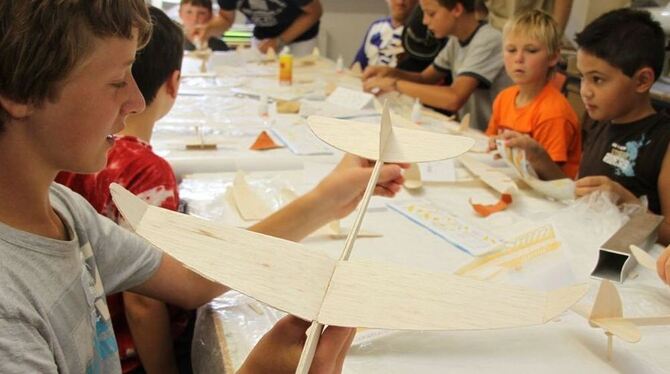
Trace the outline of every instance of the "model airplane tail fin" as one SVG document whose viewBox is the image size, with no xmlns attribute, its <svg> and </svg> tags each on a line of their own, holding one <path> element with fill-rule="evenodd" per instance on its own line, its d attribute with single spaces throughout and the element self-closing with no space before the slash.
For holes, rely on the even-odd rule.
<svg viewBox="0 0 670 374">
<path fill-rule="evenodd" d="M 589 318 L 591 321 L 600 319 L 619 318 L 623 318 L 623 311 L 621 299 L 615 286 L 609 280 L 602 280 L 591 311 Z"/>
<path fill-rule="evenodd" d="M 130 225 L 136 231 L 149 205 L 141 199 L 130 192 L 118 184 L 112 183 L 110 186 L 110 191 L 115 204 L 124 218 Z"/>
</svg>

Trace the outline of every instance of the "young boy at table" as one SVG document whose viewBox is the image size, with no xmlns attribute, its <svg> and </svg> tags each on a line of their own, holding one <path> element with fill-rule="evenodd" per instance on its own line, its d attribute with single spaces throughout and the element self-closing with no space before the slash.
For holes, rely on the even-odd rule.
<svg viewBox="0 0 670 374">
<path fill-rule="evenodd" d="M 508 86 L 510 82 L 503 68 L 502 53 L 502 41 L 500 32 L 484 22 L 478 21 L 475 14 L 475 0 L 419 0 L 424 14 L 423 22 L 437 39 L 449 36 L 449 41 L 435 59 L 432 65 L 420 72 L 409 72 L 382 66 L 370 66 L 363 72 L 364 90 L 372 92 L 384 92 L 395 91 L 419 99 L 425 105 L 453 112 L 458 111 L 460 117 L 470 113 L 472 126 L 484 131 L 490 118 L 492 101 L 502 89 Z M 448 86 L 438 86 L 450 70 L 454 81 Z"/>
<path fill-rule="evenodd" d="M 560 31 L 551 16 L 539 10 L 532 10 L 518 16 L 507 23 L 503 29 L 503 58 L 506 72 L 516 84 L 500 92 L 494 101 L 491 119 L 485 133 L 491 137 L 490 148 L 495 150 L 495 140 L 498 134 L 505 130 L 511 130 L 528 135 L 537 141 L 568 177 L 573 178 L 577 175 L 581 153 L 581 133 L 577 116 L 570 104 L 562 94 L 550 81 L 559 58 L 560 40 Z"/>
<path fill-rule="evenodd" d="M 181 0 L 179 8 L 179 14 L 184 30 L 185 37 L 183 44 L 185 50 L 191 51 L 196 49 L 196 44 L 200 43 L 200 39 L 196 37 L 196 31 L 198 26 L 204 25 L 210 21 L 213 17 L 212 0 Z M 214 51 L 226 51 L 230 49 L 226 43 L 219 38 L 211 36 L 207 40 L 207 47 Z"/>
<path fill-rule="evenodd" d="M 647 197 L 649 211 L 666 216 L 659 230 L 659 242 L 667 245 L 670 240 L 670 117 L 653 109 L 649 90 L 663 70 L 665 37 L 661 26 L 645 11 L 625 8 L 609 12 L 596 19 L 577 35 L 577 67 L 582 76 L 580 94 L 590 117 L 596 121 L 591 130 L 585 134 L 583 151 L 575 193 L 580 197 L 597 190 L 605 190 L 614 193 L 619 202 L 636 203 L 642 195 Z M 525 148 L 528 159 L 542 179 L 555 179 L 565 177 L 561 169 L 554 163 L 540 144 L 528 136 L 508 131 L 502 135 L 508 146 Z"/>
<path fill-rule="evenodd" d="M 150 7 L 149 12 L 152 23 L 152 34 L 148 43 L 137 55 L 132 67 L 132 74 L 147 106 L 143 112 L 128 116 L 124 130 L 117 134 L 114 144 L 107 154 L 107 166 L 97 173 L 85 174 L 62 172 L 57 176 L 56 181 L 67 186 L 87 199 L 97 212 L 121 224 L 123 220 L 113 203 L 109 188 L 110 183 L 117 183 L 153 205 L 176 211 L 179 205 L 179 197 L 175 175 L 167 161 L 154 153 L 150 145 L 151 136 L 155 122 L 168 113 L 175 101 L 179 85 L 184 36 L 180 27 L 158 8 Z M 139 371 L 167 373 L 190 372 L 190 348 L 194 314 L 173 306 L 168 307 L 163 302 L 130 292 L 123 292 L 106 297 L 121 360 L 122 372 L 129 373 Z"/>
<path fill-rule="evenodd" d="M 26 1 L 0 2 L 0 115 L 0 258 L 2 262 L 0 304 L 0 373 L 48 373 L 119 373 L 121 369 L 105 295 L 128 290 L 188 309 L 193 309 L 227 290 L 225 286 L 201 277 L 137 236 L 98 214 L 84 198 L 53 181 L 59 171 L 93 173 L 103 168 L 115 134 L 123 130 L 126 116 L 144 110 L 144 101 L 130 70 L 137 51 L 150 38 L 151 25 L 145 0 L 71 0 L 67 2 L 48 0 L 37 3 Z M 371 172 L 369 165 L 358 159 L 348 157 L 311 191 L 252 228 L 257 231 L 291 240 L 298 240 L 329 220 L 350 213 L 359 201 Z M 240 369 L 241 373 L 294 372 L 309 323 L 290 316 L 279 321 L 256 345 Z M 353 335 L 353 329 L 329 327 L 320 340 L 312 369 L 319 372 L 339 372 Z M 376 193 L 389 196 L 399 190 L 402 179 L 399 165 L 385 165 Z"/>
</svg>

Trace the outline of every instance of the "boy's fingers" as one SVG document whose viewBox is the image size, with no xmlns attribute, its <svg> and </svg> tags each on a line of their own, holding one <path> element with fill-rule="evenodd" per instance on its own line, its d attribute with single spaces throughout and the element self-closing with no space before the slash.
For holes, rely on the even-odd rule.
<svg viewBox="0 0 670 374">
<path fill-rule="evenodd" d="M 662 253 L 660 257 L 658 258 L 657 263 L 657 271 L 660 278 L 666 283 L 670 285 L 670 246 L 668 246 Z"/>
<path fill-rule="evenodd" d="M 341 365 L 341 361 L 343 361 L 351 341 L 352 330 L 356 329 L 342 327 L 328 326 L 323 333 L 320 338 L 312 367 L 310 372 L 323 373 L 335 373 L 337 368 Z M 344 350 L 345 354 L 341 354 Z"/>
</svg>

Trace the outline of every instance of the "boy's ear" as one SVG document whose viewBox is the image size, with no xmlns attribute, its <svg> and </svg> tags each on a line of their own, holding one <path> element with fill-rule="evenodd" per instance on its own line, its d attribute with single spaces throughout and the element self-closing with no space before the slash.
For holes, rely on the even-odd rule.
<svg viewBox="0 0 670 374">
<path fill-rule="evenodd" d="M 556 54 L 549 59 L 549 64 L 550 68 L 555 68 L 558 63 L 560 58 L 560 54 L 557 52 Z"/>
<path fill-rule="evenodd" d="M 0 94 L 0 105 L 12 118 L 21 120 L 29 116 L 33 111 L 33 105 L 25 103 L 21 103 L 6 97 Z"/>
<path fill-rule="evenodd" d="M 465 12 L 465 8 L 463 6 L 460 2 L 456 2 L 454 6 L 450 11 L 454 17 L 459 17 Z"/>
<path fill-rule="evenodd" d="M 181 74 L 180 70 L 176 70 L 172 72 L 172 74 L 167 78 L 169 79 L 165 82 L 166 88 L 166 92 L 174 99 L 176 98 L 179 90 Z"/>
<path fill-rule="evenodd" d="M 647 66 L 639 69 L 633 76 L 633 80 L 635 83 L 635 88 L 638 93 L 643 93 L 648 92 L 651 88 L 655 81 L 655 74 L 652 68 Z"/>
</svg>

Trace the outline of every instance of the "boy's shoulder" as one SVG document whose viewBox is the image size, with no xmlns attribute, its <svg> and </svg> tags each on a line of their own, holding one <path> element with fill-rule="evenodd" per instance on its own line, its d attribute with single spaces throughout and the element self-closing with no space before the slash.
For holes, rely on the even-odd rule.
<svg viewBox="0 0 670 374">
<path fill-rule="evenodd" d="M 487 44 L 485 45 L 493 44 L 497 44 L 502 45 L 502 33 L 488 23 L 482 23 L 476 32 L 473 36 L 469 44 L 474 45 Z"/>
<path fill-rule="evenodd" d="M 545 120 L 550 120 L 556 118 L 566 118 L 576 126 L 578 123 L 578 118 L 576 113 L 572 106 L 565 96 L 549 82 L 539 95 L 536 105 L 536 110 L 541 117 Z"/>
</svg>

